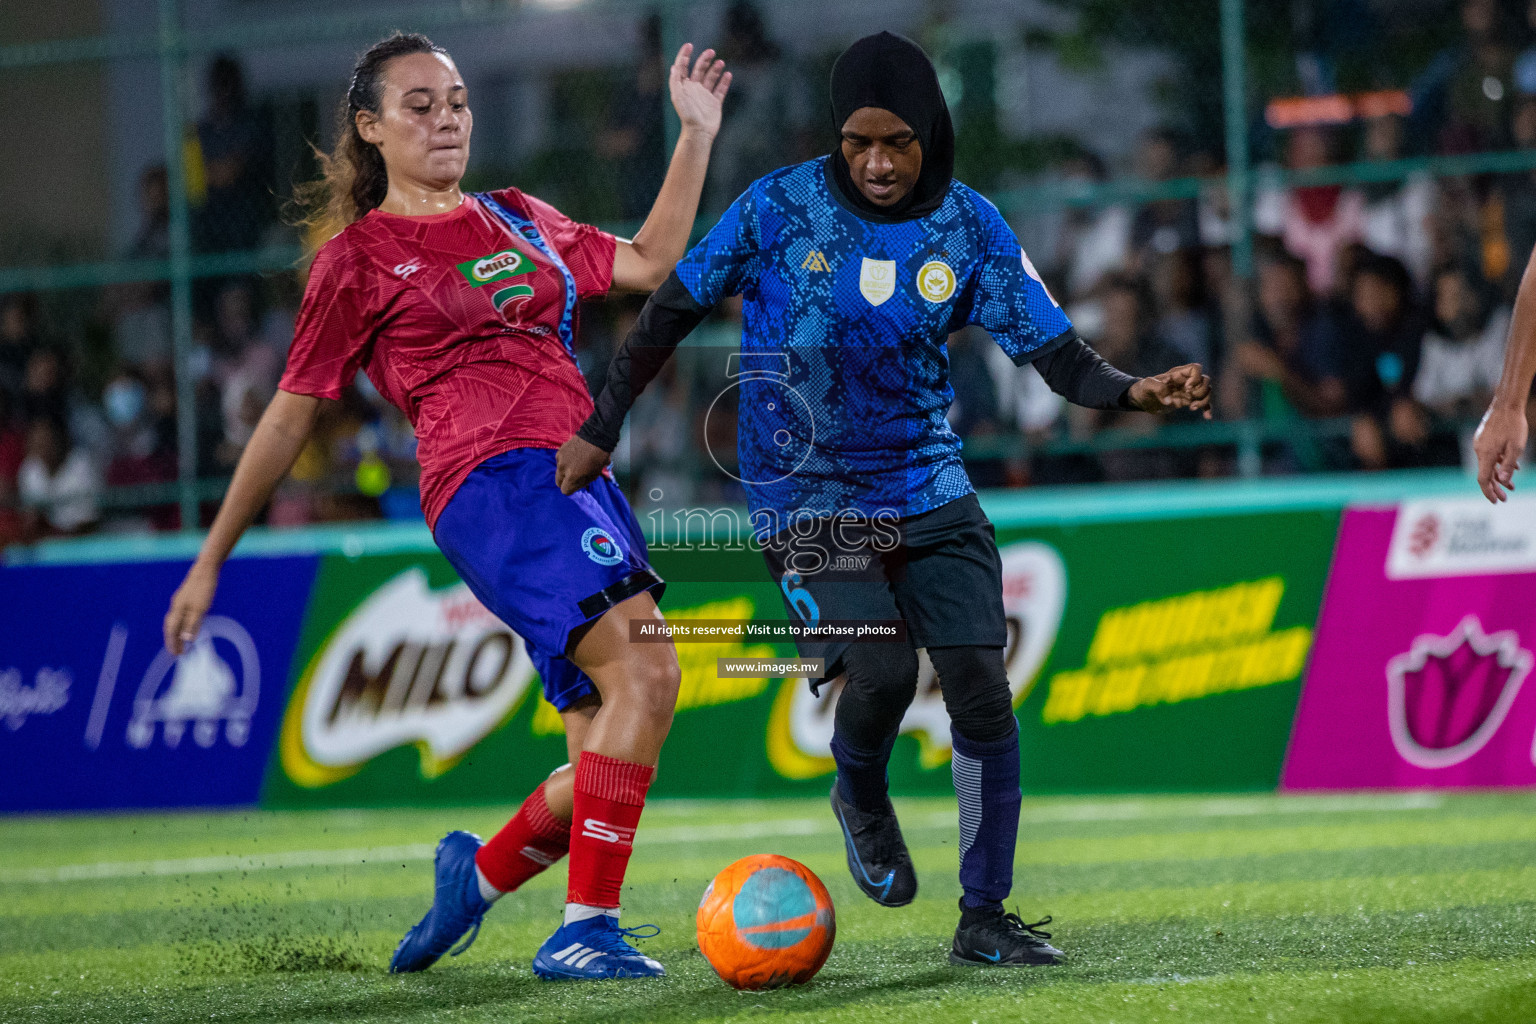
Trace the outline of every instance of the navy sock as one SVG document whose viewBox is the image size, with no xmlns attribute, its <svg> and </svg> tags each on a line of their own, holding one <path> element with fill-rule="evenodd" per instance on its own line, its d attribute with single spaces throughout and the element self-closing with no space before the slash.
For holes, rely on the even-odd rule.
<svg viewBox="0 0 1536 1024">
<path fill-rule="evenodd" d="M 878 810 L 886 805 L 888 791 L 887 767 L 895 739 L 894 734 L 876 751 L 867 751 L 851 746 L 835 731 L 830 745 L 837 767 L 837 783 L 842 799 L 862 811 Z"/>
<path fill-rule="evenodd" d="M 960 880 L 964 891 L 963 906 L 974 908 L 1001 904 L 1011 891 L 1015 850 L 1021 802 L 1019 738 L 1016 724 L 1010 737 L 985 743 L 968 740 L 952 728 L 953 751 L 952 772 L 959 805 L 960 831 Z"/>
</svg>

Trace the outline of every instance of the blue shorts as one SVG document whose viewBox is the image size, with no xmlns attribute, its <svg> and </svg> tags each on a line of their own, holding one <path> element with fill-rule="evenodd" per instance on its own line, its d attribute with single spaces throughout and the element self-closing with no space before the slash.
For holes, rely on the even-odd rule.
<svg viewBox="0 0 1536 1024">
<path fill-rule="evenodd" d="M 522 638 L 541 678 L 546 699 L 559 711 L 597 690 L 593 682 L 565 656 L 587 626 L 621 601 L 646 591 L 659 601 L 665 584 L 650 567 L 643 533 L 618 485 L 606 474 L 573 495 L 563 495 L 555 483 L 556 451 L 521 447 L 487 459 L 471 472 L 440 514 L 434 530 L 435 542 L 476 597 Z"/>
</svg>

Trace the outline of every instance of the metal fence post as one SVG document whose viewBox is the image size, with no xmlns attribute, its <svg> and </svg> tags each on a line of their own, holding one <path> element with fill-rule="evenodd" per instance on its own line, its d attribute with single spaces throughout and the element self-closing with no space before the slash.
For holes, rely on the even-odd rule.
<svg viewBox="0 0 1536 1024">
<path fill-rule="evenodd" d="M 676 4 L 662 1 L 655 9 L 659 21 L 664 74 L 669 75 L 671 64 L 682 44 L 687 41 L 684 37 Z M 662 99 L 664 126 L 664 143 L 663 172 L 667 169 L 680 134 L 681 126 L 679 118 L 671 103 L 670 97 L 669 78 L 662 82 Z"/>
<path fill-rule="evenodd" d="M 159 0 L 159 56 L 164 148 L 169 198 L 169 240 L 172 342 L 177 398 L 177 437 L 180 522 L 182 531 L 196 531 L 199 526 L 196 480 L 197 466 L 196 393 L 190 364 L 192 347 L 192 315 L 190 229 L 184 150 L 184 118 L 181 93 L 185 43 L 181 27 L 178 0 Z"/>
<path fill-rule="evenodd" d="M 1237 436 L 1237 472 L 1240 477 L 1250 479 L 1259 477 L 1262 473 L 1262 448 L 1263 438 L 1258 424 L 1252 419 L 1236 422 Z"/>
<path fill-rule="evenodd" d="M 1252 218 L 1250 197 L 1252 177 L 1250 165 L 1246 87 L 1245 25 L 1243 0 L 1221 0 L 1221 34 L 1228 189 L 1232 222 L 1231 258 L 1234 277 L 1246 282 L 1253 274 Z"/>
</svg>

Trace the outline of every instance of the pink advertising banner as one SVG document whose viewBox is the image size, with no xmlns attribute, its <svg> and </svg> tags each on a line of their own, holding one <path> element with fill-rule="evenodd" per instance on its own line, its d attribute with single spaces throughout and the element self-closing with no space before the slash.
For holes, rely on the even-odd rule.
<svg viewBox="0 0 1536 1024">
<path fill-rule="evenodd" d="M 1284 789 L 1320 789 L 1536 786 L 1536 679 L 1530 679 L 1536 640 L 1536 501 L 1517 501 L 1495 508 L 1479 498 L 1412 501 L 1394 509 L 1349 509 L 1344 516 L 1282 779 Z"/>
</svg>

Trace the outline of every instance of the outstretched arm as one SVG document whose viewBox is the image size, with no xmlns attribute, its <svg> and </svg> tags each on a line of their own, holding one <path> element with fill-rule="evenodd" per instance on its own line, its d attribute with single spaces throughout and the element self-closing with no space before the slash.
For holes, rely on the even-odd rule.
<svg viewBox="0 0 1536 1024">
<path fill-rule="evenodd" d="M 664 182 L 650 213 L 632 241 L 620 240 L 614 254 L 613 287 L 618 290 L 649 292 L 658 287 L 685 253 L 700 200 L 712 144 L 720 126 L 722 105 L 732 77 L 712 50 L 705 50 L 689 72 L 692 44 L 684 44 L 669 71 L 671 100 L 681 122 L 681 132 Z"/>
<path fill-rule="evenodd" d="M 1532 253 L 1518 290 L 1501 376 L 1492 400 L 1476 432 L 1474 448 L 1478 463 L 1478 483 L 1484 495 L 1494 504 L 1508 499 L 1507 491 L 1513 490 L 1513 475 L 1528 440 L 1527 405 L 1536 371 L 1536 252 Z"/>
<path fill-rule="evenodd" d="M 173 654 L 180 655 L 195 637 L 214 596 L 221 567 L 238 540 L 295 462 L 315 421 L 321 399 L 279 390 L 264 412 L 237 464 L 233 479 L 198 556 L 174 596 L 163 624 L 165 645 Z"/>
<path fill-rule="evenodd" d="M 1187 408 L 1204 413 L 1205 418 L 1210 419 L 1211 383 L 1199 364 L 1186 364 L 1152 377 L 1138 378 L 1117 370 L 1073 333 L 1068 339 L 1032 361 L 1052 390 L 1074 404 L 1101 410 L 1139 410 L 1159 414 L 1178 408 Z"/>
<path fill-rule="evenodd" d="M 637 397 L 658 374 L 681 341 L 704 319 L 710 309 L 696 301 L 673 271 L 647 302 L 636 322 L 610 362 L 603 389 L 595 399 L 594 412 L 557 453 L 556 483 L 568 495 L 590 484 L 601 472 L 618 442 L 624 420 Z"/>
</svg>

